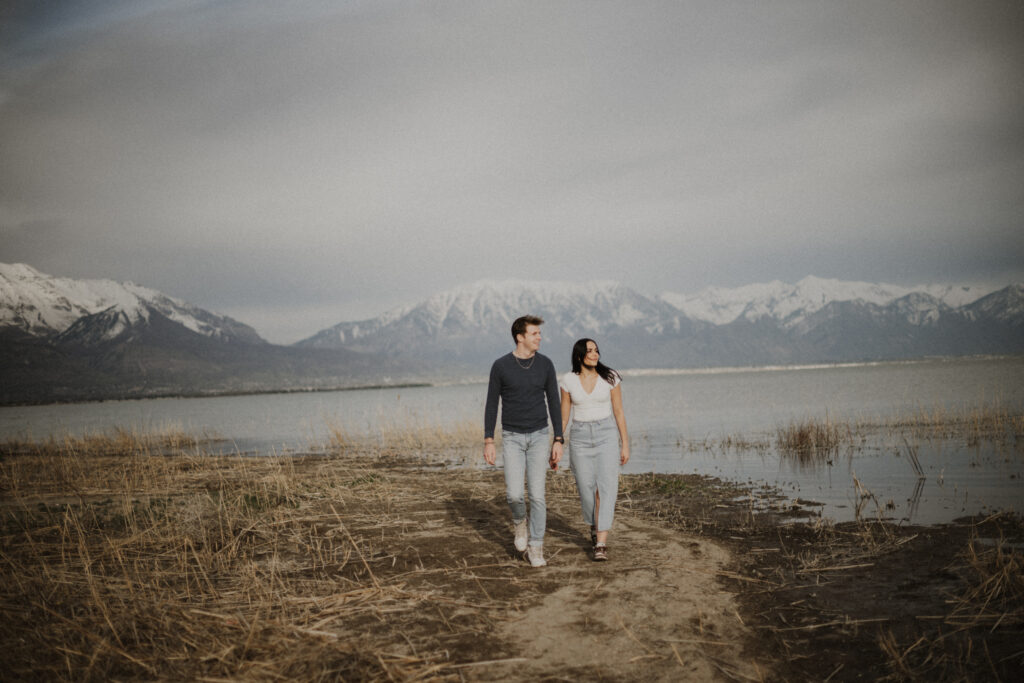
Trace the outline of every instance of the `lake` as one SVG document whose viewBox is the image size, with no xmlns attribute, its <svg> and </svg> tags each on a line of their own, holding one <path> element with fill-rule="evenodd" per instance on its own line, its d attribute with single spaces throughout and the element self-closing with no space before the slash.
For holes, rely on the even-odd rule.
<svg viewBox="0 0 1024 683">
<path fill-rule="evenodd" d="M 922 416 L 965 417 L 978 410 L 1018 417 L 1024 413 L 1024 356 L 794 367 L 624 371 L 623 395 L 634 455 L 624 472 L 697 473 L 749 485 L 776 488 L 790 498 L 814 502 L 809 508 L 836 522 L 880 514 L 893 519 L 925 524 L 945 522 L 962 515 L 1005 510 L 1021 512 L 1024 505 L 1024 434 L 1011 426 L 995 438 L 972 439 L 964 430 L 948 433 L 894 426 Z M 99 433 L 119 427 L 144 432 L 174 429 L 218 438 L 211 450 L 259 455 L 316 451 L 329 441 L 332 427 L 356 435 L 371 435 L 382 430 L 439 426 L 466 429 L 482 423 L 485 380 L 436 386 L 199 398 L 157 399 L 0 408 L 0 440 Z M 794 458 L 778 445 L 778 429 L 809 419 L 839 424 L 855 433 L 853 440 L 820 458 Z M 470 462 L 482 462 L 474 452 Z"/>
</svg>

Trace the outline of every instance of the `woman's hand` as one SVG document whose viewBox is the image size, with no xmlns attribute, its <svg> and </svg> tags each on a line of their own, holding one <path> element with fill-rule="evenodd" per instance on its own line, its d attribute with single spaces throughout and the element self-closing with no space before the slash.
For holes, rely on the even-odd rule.
<svg viewBox="0 0 1024 683">
<path fill-rule="evenodd" d="M 552 470 L 556 470 L 563 454 L 563 444 L 559 442 L 553 442 L 551 452 L 549 459 L 549 464 Z"/>
<path fill-rule="evenodd" d="M 620 452 L 620 464 L 625 465 L 629 461 L 630 457 L 630 448 L 628 443 L 624 443 L 621 447 Z"/>
</svg>

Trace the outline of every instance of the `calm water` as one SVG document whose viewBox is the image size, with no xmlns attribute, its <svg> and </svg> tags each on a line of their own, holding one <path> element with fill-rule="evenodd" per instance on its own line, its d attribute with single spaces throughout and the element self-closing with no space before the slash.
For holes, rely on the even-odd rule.
<svg viewBox="0 0 1024 683">
<path fill-rule="evenodd" d="M 862 514 L 878 514 L 919 523 L 934 523 L 977 512 L 1003 510 L 1024 511 L 1024 444 L 1011 439 L 968 444 L 966 437 L 935 439 L 864 427 L 856 448 L 844 448 L 825 461 L 803 466 L 779 454 L 775 447 L 777 429 L 793 421 L 815 418 L 860 424 L 886 422 L 924 412 L 960 415 L 978 406 L 996 407 L 1015 415 L 1024 414 L 1024 357 L 987 359 L 965 359 L 816 367 L 625 373 L 623 393 L 634 455 L 625 472 L 674 472 L 706 474 L 741 483 L 776 487 L 789 497 L 813 501 L 823 516 L 837 520 L 853 519 L 860 503 Z M 0 408 L 0 439 L 33 438 L 103 432 L 118 427 L 144 431 L 179 429 L 193 434 L 221 437 L 217 447 L 224 451 L 265 454 L 314 450 L 328 441 L 332 426 L 356 434 L 373 434 L 384 428 L 476 425 L 482 422 L 485 383 L 469 382 L 451 386 L 210 398 L 138 400 L 82 404 Z M 924 471 L 921 481 L 911 465 L 910 450 L 915 452 Z M 726 446 L 740 439 L 760 446 L 752 449 Z"/>
</svg>

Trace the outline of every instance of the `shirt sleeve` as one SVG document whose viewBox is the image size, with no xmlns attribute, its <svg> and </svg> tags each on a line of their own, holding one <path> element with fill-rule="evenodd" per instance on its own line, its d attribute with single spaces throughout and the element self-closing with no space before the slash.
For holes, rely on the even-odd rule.
<svg viewBox="0 0 1024 683">
<path fill-rule="evenodd" d="M 553 431 L 555 437 L 563 437 L 562 429 L 560 396 L 557 377 L 553 363 L 551 363 L 547 383 L 547 402 Z"/>
<path fill-rule="evenodd" d="M 496 424 L 500 391 L 500 373 L 497 360 L 491 368 L 485 405 L 484 422 L 484 439 L 493 438 Z"/>
</svg>

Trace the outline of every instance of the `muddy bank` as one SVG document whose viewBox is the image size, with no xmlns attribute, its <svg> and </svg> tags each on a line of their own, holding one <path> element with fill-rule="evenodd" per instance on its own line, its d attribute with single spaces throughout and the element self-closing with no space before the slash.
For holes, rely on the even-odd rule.
<svg viewBox="0 0 1024 683">
<path fill-rule="evenodd" d="M 750 491 L 729 500 L 709 500 L 701 492 L 710 484 L 697 477 L 640 476 L 629 479 L 631 508 L 637 515 L 719 543 L 730 552 L 729 571 L 720 575 L 722 585 L 735 594 L 748 633 L 745 654 L 762 665 L 774 680 L 1020 680 L 1024 672 L 1024 530 L 1020 517 L 1009 515 L 959 519 L 949 524 L 921 527 L 870 520 L 832 525 L 796 509 L 785 510 L 768 491 L 759 494 L 774 500 L 752 504 Z M 713 491 L 729 491 L 715 483 Z"/>
</svg>

